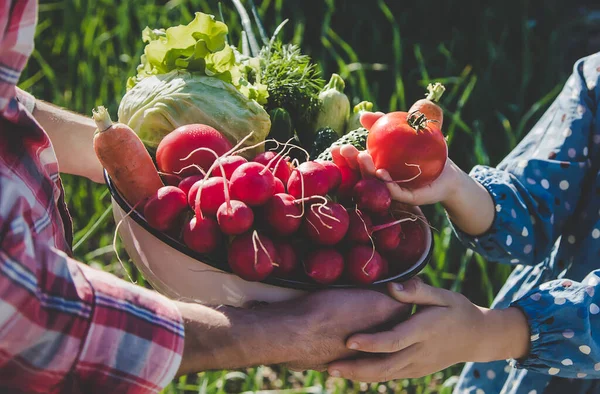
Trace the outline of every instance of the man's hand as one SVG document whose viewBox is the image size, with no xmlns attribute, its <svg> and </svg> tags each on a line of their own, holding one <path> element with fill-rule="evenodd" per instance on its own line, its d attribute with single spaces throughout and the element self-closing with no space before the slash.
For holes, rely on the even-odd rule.
<svg viewBox="0 0 600 394">
<path fill-rule="evenodd" d="M 391 320 L 397 321 L 407 316 L 409 307 L 392 299 L 388 295 L 368 290 L 333 290 L 314 293 L 288 302 L 276 303 L 250 310 L 225 307 L 214 309 L 195 304 L 178 303 L 185 322 L 186 339 L 183 358 L 179 373 L 184 374 L 207 370 L 240 368 L 258 365 L 286 364 L 293 369 L 322 369 L 331 361 L 345 358 L 356 352 L 345 347 L 346 340 L 351 334 L 369 331 Z"/>
<path fill-rule="evenodd" d="M 398 301 L 425 306 L 421 310 L 389 331 L 373 334 L 358 334 L 349 338 L 347 343 L 349 348 L 373 354 L 356 360 L 342 361 L 330 364 L 328 369 L 331 375 L 366 382 L 380 382 L 404 378 L 417 378 L 428 375 L 460 362 L 483 362 L 524 357 L 529 351 L 529 326 L 523 313 L 515 308 L 495 310 L 478 307 L 460 294 L 426 285 L 417 277 L 397 287 L 398 283 L 390 286 L 390 292 Z"/>
</svg>

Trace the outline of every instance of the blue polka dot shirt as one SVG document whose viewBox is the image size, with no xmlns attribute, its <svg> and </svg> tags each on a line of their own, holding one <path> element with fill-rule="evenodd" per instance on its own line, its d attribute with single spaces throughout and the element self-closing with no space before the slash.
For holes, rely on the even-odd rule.
<svg viewBox="0 0 600 394">
<path fill-rule="evenodd" d="M 531 345 L 530 354 L 523 359 L 483 363 L 469 363 L 465 367 L 454 392 L 479 394 L 504 393 L 508 394 L 575 393 L 600 392 L 600 72 L 600 53 L 582 59 L 575 64 L 573 72 L 558 97 L 525 138 L 496 168 L 476 166 L 470 175 L 488 190 L 495 203 L 495 219 L 487 234 L 474 238 L 454 229 L 462 242 L 491 261 L 509 264 L 516 267 L 494 301 L 493 308 L 519 307 L 529 320 Z"/>
</svg>

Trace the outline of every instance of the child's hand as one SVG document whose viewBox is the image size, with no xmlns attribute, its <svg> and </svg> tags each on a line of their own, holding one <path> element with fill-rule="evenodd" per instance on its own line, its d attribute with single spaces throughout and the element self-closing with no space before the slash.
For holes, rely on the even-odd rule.
<svg viewBox="0 0 600 394">
<path fill-rule="evenodd" d="M 427 306 L 390 331 L 373 334 L 357 334 L 350 337 L 347 342 L 348 348 L 370 353 L 379 353 L 371 357 L 366 357 L 355 360 L 339 361 L 330 364 L 328 368 L 331 375 L 364 382 L 381 382 L 402 378 L 417 378 L 431 374 L 458 363 L 471 361 L 480 362 L 523 357 L 527 354 L 529 343 L 529 328 L 525 316 L 518 309 L 492 310 L 478 307 L 460 294 L 426 285 L 420 279 L 415 278 L 397 287 L 396 283 L 390 286 L 391 295 L 401 302 Z"/>
<path fill-rule="evenodd" d="M 346 165 L 354 169 L 360 170 L 363 177 L 376 177 L 387 183 L 388 188 L 394 200 L 415 206 L 416 205 L 426 205 L 440 202 L 444 203 L 453 195 L 459 182 L 457 181 L 462 172 L 449 158 L 447 161 L 441 176 L 428 186 L 422 188 L 411 190 L 404 188 L 400 184 L 392 182 L 391 178 L 387 171 L 383 169 L 376 169 L 371 156 L 365 151 L 360 151 L 352 145 L 345 145 L 341 147 L 334 147 L 332 150 L 332 157 L 337 165 Z"/>
</svg>

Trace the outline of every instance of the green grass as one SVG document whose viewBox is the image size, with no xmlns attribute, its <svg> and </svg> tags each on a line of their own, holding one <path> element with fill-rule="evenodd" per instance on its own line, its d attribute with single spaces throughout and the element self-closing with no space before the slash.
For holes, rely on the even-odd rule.
<svg viewBox="0 0 600 394">
<path fill-rule="evenodd" d="M 522 138 L 556 95 L 576 59 L 586 54 L 586 20 L 576 15 L 572 4 L 556 0 L 544 2 L 543 8 L 532 1 L 491 2 L 468 0 L 406 2 L 394 0 L 353 1 L 317 0 L 254 0 L 270 34 L 286 17 L 291 19 L 282 32 L 285 38 L 298 44 L 318 63 L 327 79 L 332 72 L 338 72 L 346 81 L 347 91 L 353 105 L 363 100 L 372 100 L 379 111 L 405 109 L 423 95 L 425 86 L 432 81 L 442 81 L 448 89 L 441 103 L 446 111 L 445 131 L 449 140 L 451 157 L 467 172 L 475 164 L 495 164 Z M 217 2 L 213 0 L 173 0 L 169 1 L 127 0 L 41 0 L 36 49 L 21 80 L 21 86 L 40 98 L 86 114 L 96 105 L 105 104 L 114 115 L 128 78 L 133 74 L 142 50 L 141 31 L 145 26 L 162 27 L 188 22 L 196 10 L 218 14 Z M 458 366 L 423 379 L 368 385 L 330 378 L 317 372 L 293 373 L 274 366 L 237 371 L 210 372 L 181 378 L 166 389 L 165 393 L 221 393 L 269 390 L 279 393 L 363 392 L 378 393 L 450 393 L 453 377 L 461 370 Z M 476 303 L 488 305 L 508 274 L 509 267 L 490 264 L 462 247 L 452 236 L 443 212 L 434 207 L 427 207 L 426 213 L 436 229 L 434 258 L 422 275 L 432 284 L 462 292 Z M 66 192 L 75 227 L 75 254 L 81 261 L 126 278 L 126 269 L 139 284 L 147 285 L 132 265 L 120 266 L 112 249 L 114 224 L 105 187 L 64 175 Z M 223 0 L 223 16 L 233 32 L 239 32 L 239 21 L 230 2 Z M 240 34 L 231 34 L 229 42 L 240 43 Z"/>
</svg>

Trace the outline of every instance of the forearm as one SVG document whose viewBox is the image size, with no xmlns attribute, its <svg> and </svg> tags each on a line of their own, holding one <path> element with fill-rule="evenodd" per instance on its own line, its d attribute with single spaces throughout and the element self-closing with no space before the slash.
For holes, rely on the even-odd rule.
<svg viewBox="0 0 600 394">
<path fill-rule="evenodd" d="M 184 320 L 185 330 L 185 340 L 183 356 L 178 375 L 186 374 L 209 370 L 233 369 L 267 364 L 278 364 L 292 361 L 291 349 L 285 349 L 285 344 L 290 343 L 290 339 L 298 326 L 298 322 L 288 314 L 282 313 L 275 313 L 269 308 L 253 310 L 249 310 L 226 307 L 215 309 L 197 304 L 177 303 Z"/>
<path fill-rule="evenodd" d="M 495 214 L 495 209 L 493 200 L 490 194 L 483 186 L 468 175 L 455 165 L 453 165 L 454 177 L 454 184 L 452 192 L 441 202 L 446 210 L 451 221 L 464 232 L 473 236 L 477 236 L 486 232 L 491 226 L 493 222 Z"/>
<path fill-rule="evenodd" d="M 98 160 L 93 148 L 93 138 L 96 127 L 94 122 L 91 118 L 68 111 L 37 99 L 33 115 L 48 134 L 55 150 L 61 172 L 85 177 L 99 183 L 104 182 L 101 164 Z"/>
</svg>

